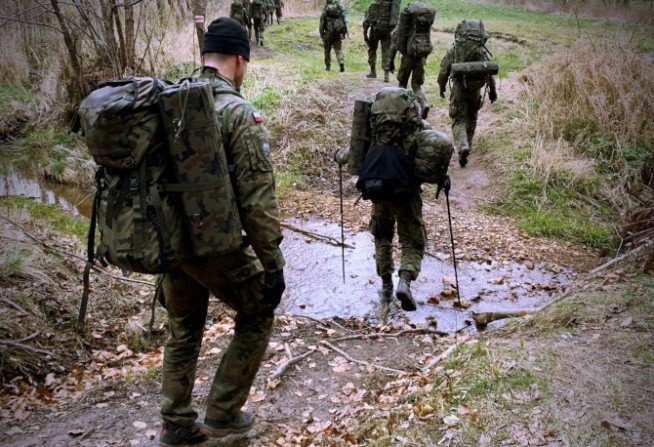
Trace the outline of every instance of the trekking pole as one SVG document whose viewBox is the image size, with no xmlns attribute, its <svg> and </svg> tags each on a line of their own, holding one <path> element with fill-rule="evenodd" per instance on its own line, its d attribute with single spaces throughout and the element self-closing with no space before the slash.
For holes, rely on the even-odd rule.
<svg viewBox="0 0 654 447">
<path fill-rule="evenodd" d="M 442 188 L 445 192 L 446 202 L 451 243 L 452 251 L 453 263 L 455 276 L 457 299 L 458 306 L 461 307 L 460 291 L 458 277 L 458 273 L 453 234 L 451 214 L 449 198 L 449 192 L 451 185 L 449 176 L 447 176 L 442 186 L 440 184 L 437 190 L 436 198 L 437 199 Z"/>
<path fill-rule="evenodd" d="M 343 283 L 345 283 L 345 255 L 344 232 L 344 218 L 343 195 L 343 177 L 342 166 L 339 162 L 339 179 L 340 201 L 340 212 L 341 218 L 340 222 L 341 230 L 341 240 L 342 262 L 342 275 Z"/>
</svg>

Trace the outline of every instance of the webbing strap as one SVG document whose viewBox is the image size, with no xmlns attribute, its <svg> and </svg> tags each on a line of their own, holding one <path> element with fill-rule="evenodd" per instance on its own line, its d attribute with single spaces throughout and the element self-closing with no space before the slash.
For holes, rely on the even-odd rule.
<svg viewBox="0 0 654 447">
<path fill-rule="evenodd" d="M 157 222 L 162 238 L 162 244 L 160 258 L 162 258 L 170 252 L 171 248 L 170 243 L 171 237 L 167 222 L 164 215 L 162 203 L 159 194 L 158 189 L 156 184 L 153 184 L 150 188 L 150 197 L 156 216 Z"/>
<path fill-rule="evenodd" d="M 134 227 L 134 243 L 132 248 L 134 257 L 138 257 L 138 254 L 143 253 L 145 241 L 144 228 L 146 217 L 147 199 L 146 192 L 145 169 L 147 167 L 144 159 L 139 166 L 137 179 L 138 185 L 138 197 L 135 197 L 133 201 Z"/>
<path fill-rule="evenodd" d="M 96 174 L 96 193 L 93 202 L 88 236 L 87 237 L 87 261 L 83 273 L 83 293 L 80 302 L 77 323 L 77 330 L 81 329 L 84 323 L 88 302 L 90 287 L 90 271 L 94 262 L 94 250 L 95 240 L 96 222 L 102 188 L 101 171 L 99 170 Z"/>
</svg>

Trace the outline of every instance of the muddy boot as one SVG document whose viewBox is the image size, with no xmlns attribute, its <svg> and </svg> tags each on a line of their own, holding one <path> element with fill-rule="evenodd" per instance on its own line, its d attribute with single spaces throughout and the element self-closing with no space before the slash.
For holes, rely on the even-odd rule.
<svg viewBox="0 0 654 447">
<path fill-rule="evenodd" d="M 385 70 L 384 73 L 384 82 L 387 83 L 389 82 L 390 74 L 389 75 L 389 70 Z"/>
<path fill-rule="evenodd" d="M 159 441 L 159 447 L 174 447 L 183 446 L 191 444 L 197 444 L 203 442 L 207 439 L 207 435 L 201 432 L 200 426 L 194 423 L 188 426 L 181 426 L 169 421 L 164 420 L 160 434 Z"/>
<path fill-rule="evenodd" d="M 326 71 L 330 71 L 330 65 L 326 65 L 325 68 Z"/>
<path fill-rule="evenodd" d="M 255 418 L 253 414 L 247 411 L 241 411 L 230 419 L 225 421 L 218 421 L 207 419 L 206 418 L 200 429 L 203 434 L 216 438 L 223 437 L 233 434 L 240 434 L 245 433 L 253 427 Z"/>
<path fill-rule="evenodd" d="M 344 63 L 340 63 L 340 72 L 344 72 L 345 71 L 344 67 Z"/>
<path fill-rule="evenodd" d="M 468 162 L 468 158 L 470 151 L 468 148 L 459 151 L 459 163 L 462 168 L 466 166 Z"/>
<path fill-rule="evenodd" d="M 381 303 L 389 303 L 392 301 L 393 291 L 394 287 L 391 274 L 382 276 L 382 287 L 379 292 L 380 296 Z"/>
<path fill-rule="evenodd" d="M 371 70 L 370 73 L 366 75 L 366 78 L 372 79 L 377 78 L 376 74 L 376 70 L 374 66 L 371 66 Z"/>
<path fill-rule="evenodd" d="M 427 103 L 426 102 L 422 108 L 421 117 L 424 120 L 426 120 L 428 116 L 430 109 L 430 105 Z"/>
<path fill-rule="evenodd" d="M 410 287 L 410 283 L 413 279 L 411 274 L 405 270 L 400 273 L 400 279 L 396 291 L 396 298 L 400 301 L 402 309 L 406 311 L 414 311 L 417 309 L 417 305 L 411 293 Z"/>
</svg>

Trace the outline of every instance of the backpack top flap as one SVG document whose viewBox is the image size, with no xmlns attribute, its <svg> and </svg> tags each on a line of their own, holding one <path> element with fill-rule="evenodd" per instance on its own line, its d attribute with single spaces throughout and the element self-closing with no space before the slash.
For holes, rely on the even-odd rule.
<svg viewBox="0 0 654 447">
<path fill-rule="evenodd" d="M 84 133 L 87 146 L 96 163 L 102 166 L 120 169 L 134 169 L 153 142 L 159 123 L 157 108 L 157 96 L 165 84 L 156 78 L 127 78 L 122 80 L 104 83 L 82 100 L 78 108 L 80 123 Z"/>
<path fill-rule="evenodd" d="M 434 130 L 423 130 L 420 134 L 416 154 L 414 161 L 415 164 L 414 173 L 416 180 L 420 182 L 440 184 L 447 172 L 449 164 L 453 151 L 453 146 L 450 140 L 446 136 L 439 132 Z"/>
<path fill-rule="evenodd" d="M 400 148 L 388 145 L 376 146 L 369 149 L 364 160 L 356 186 L 361 191 L 363 200 L 384 201 L 398 204 L 406 201 L 415 190 L 415 184 L 413 174 L 413 164 L 410 159 Z"/>
<path fill-rule="evenodd" d="M 371 136 L 372 144 L 382 144 L 380 132 L 382 126 L 388 123 L 397 123 L 401 128 L 405 138 L 410 135 L 421 129 L 422 125 L 420 117 L 420 112 L 414 96 L 413 92 L 399 87 L 385 87 L 379 91 L 371 107 Z"/>
</svg>

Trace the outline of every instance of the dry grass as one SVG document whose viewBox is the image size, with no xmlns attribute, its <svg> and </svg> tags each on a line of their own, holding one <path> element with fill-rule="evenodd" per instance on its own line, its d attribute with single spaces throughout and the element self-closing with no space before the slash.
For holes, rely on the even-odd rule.
<svg viewBox="0 0 654 447">
<path fill-rule="evenodd" d="M 525 123 L 539 136 L 533 141 L 530 161 L 532 172 L 541 180 L 552 183 L 552 173 L 557 173 L 556 180 L 565 179 L 565 186 L 584 189 L 593 181 L 593 173 L 612 177 L 616 180 L 600 182 L 606 184 L 595 194 L 608 201 L 619 210 L 631 205 L 629 194 L 639 194 L 645 183 L 641 159 L 654 144 L 654 128 L 651 124 L 654 101 L 654 61 L 630 49 L 580 40 L 568 50 L 543 60 L 524 75 L 525 87 L 524 96 L 528 105 L 524 114 Z M 592 168 L 601 164 L 603 171 Z"/>
<path fill-rule="evenodd" d="M 326 179 L 334 169 L 331 155 L 335 149 L 348 144 L 350 110 L 353 106 L 349 97 L 350 87 L 347 80 L 340 80 L 319 81 L 305 86 L 294 94 L 284 95 L 270 128 L 275 136 L 276 162 L 282 169 L 302 173 L 314 179 Z"/>
</svg>

